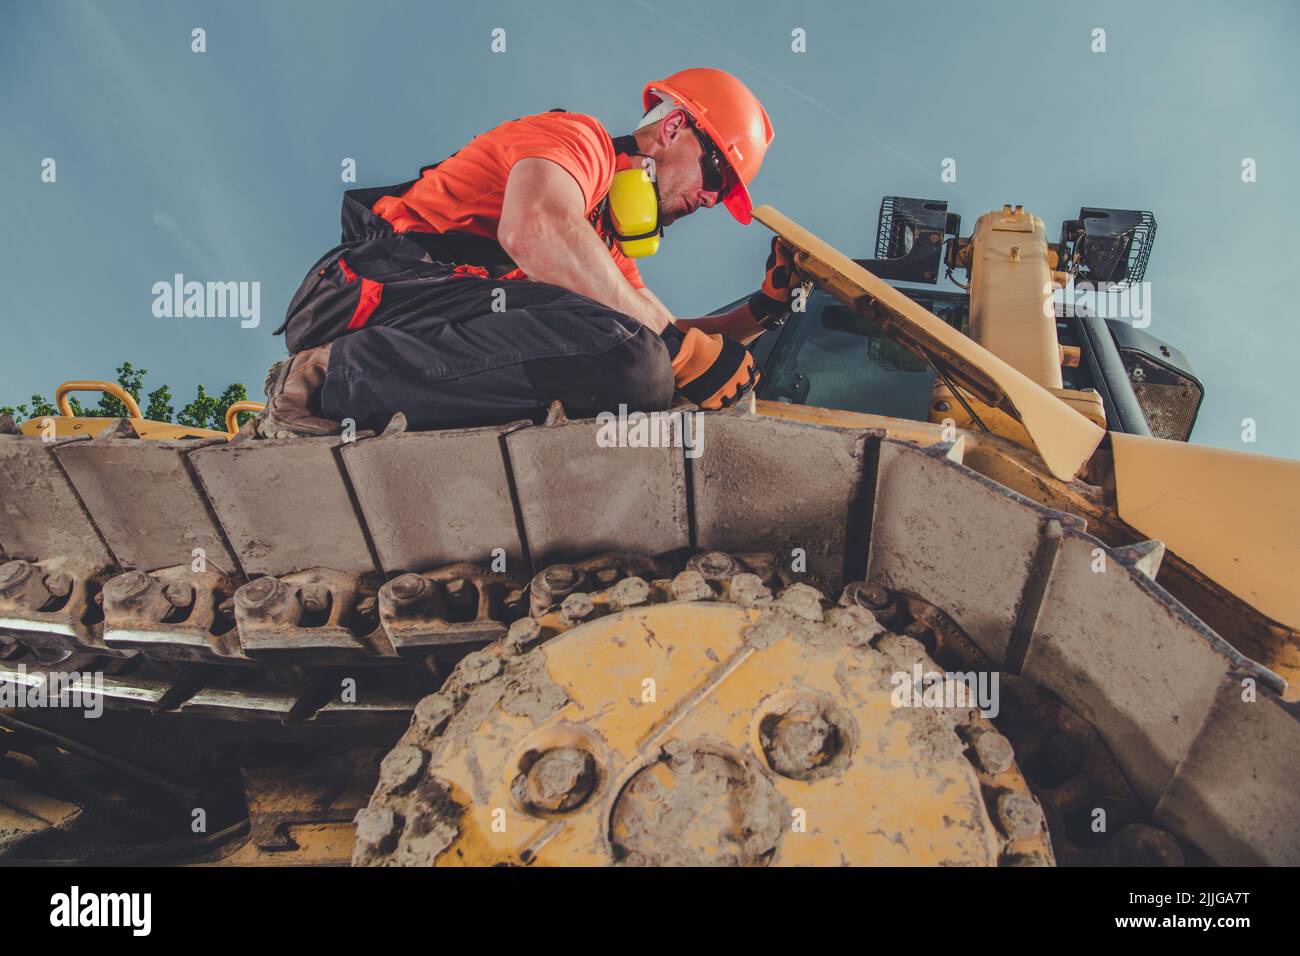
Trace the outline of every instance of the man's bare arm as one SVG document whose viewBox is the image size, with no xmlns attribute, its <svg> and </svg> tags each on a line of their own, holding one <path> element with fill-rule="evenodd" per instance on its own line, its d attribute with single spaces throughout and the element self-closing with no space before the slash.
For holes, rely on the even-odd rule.
<svg viewBox="0 0 1300 956">
<path fill-rule="evenodd" d="M 719 333 L 747 346 L 765 331 L 765 321 L 769 326 L 783 315 L 788 317 L 796 288 L 805 285 L 807 278 L 796 269 L 794 249 L 775 237 L 766 265 L 766 272 L 758 293 L 726 313 L 694 319 L 680 319 L 675 322 L 681 328 L 693 327 L 707 333 Z"/>
<path fill-rule="evenodd" d="M 683 318 L 674 320 L 674 324 L 683 330 L 694 327 L 708 334 L 718 333 L 747 345 L 759 337 L 765 329 L 755 318 L 747 304 L 742 303 L 728 312 L 696 318 Z"/>
<path fill-rule="evenodd" d="M 672 317 L 657 300 L 639 294 L 615 264 L 608 250 L 586 219 L 582 191 L 572 177 L 560 165 L 541 158 L 526 158 L 514 164 L 507 181 L 497 239 L 507 253 L 531 279 L 565 287 L 636 319 L 659 334 L 666 328 Z"/>
<path fill-rule="evenodd" d="M 671 312 L 653 292 L 648 288 L 643 287 L 637 290 L 639 294 L 647 300 L 653 308 L 659 312 L 664 317 L 666 322 L 676 324 L 676 320 Z"/>
<path fill-rule="evenodd" d="M 671 318 L 670 310 L 647 288 L 639 291 L 670 317 L 674 325 L 683 330 L 696 328 L 707 334 L 719 333 L 747 345 L 761 335 L 765 329 L 754 317 L 748 306 L 744 302 L 728 312 L 695 318 Z"/>
</svg>

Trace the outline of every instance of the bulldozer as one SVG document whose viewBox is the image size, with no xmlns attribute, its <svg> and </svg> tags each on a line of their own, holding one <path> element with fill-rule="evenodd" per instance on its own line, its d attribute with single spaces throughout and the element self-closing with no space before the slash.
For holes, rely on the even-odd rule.
<svg viewBox="0 0 1300 956">
<path fill-rule="evenodd" d="M 79 379 L 58 388 L 59 415 L 0 427 L 0 691 L 50 706 L 0 710 L 0 859 L 92 862 L 405 865 L 1264 865 L 1300 863 L 1300 698 L 1299 463 L 1188 443 L 1204 390 L 1183 355 L 1134 324 L 1058 301 L 1083 282 L 1118 291 L 1140 287 L 1156 231 L 1150 212 L 1084 206 L 1053 242 L 1042 219 L 1010 203 L 980 216 L 969 236 L 944 202 L 888 196 L 881 205 L 874 259 L 852 259 L 767 205 L 753 216 L 792 247 L 804 286 L 792 316 L 753 345 L 764 374 L 755 394 L 729 411 L 673 408 L 660 440 L 607 447 L 599 420 L 570 420 L 557 404 L 545 420 L 419 433 L 398 413 L 381 433 L 259 440 L 231 406 L 226 433 L 146 421 L 130 395 L 110 384 Z M 91 388 L 112 392 L 129 411 L 121 420 L 72 416 L 67 394 Z M 75 705 L 80 698 L 104 709 L 90 722 Z M 942 269 L 961 292 L 932 291 Z"/>
</svg>

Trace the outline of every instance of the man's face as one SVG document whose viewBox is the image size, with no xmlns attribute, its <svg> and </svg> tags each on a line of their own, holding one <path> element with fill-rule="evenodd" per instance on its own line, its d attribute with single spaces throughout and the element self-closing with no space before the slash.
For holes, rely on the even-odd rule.
<svg viewBox="0 0 1300 956">
<path fill-rule="evenodd" d="M 655 158 L 659 194 L 661 223 L 666 225 L 702 207 L 712 207 L 721 199 L 721 190 L 706 188 L 701 158 L 704 154 L 704 146 L 690 124 L 686 112 L 677 110 L 667 116 L 658 124 L 653 148 L 646 151 Z"/>
</svg>

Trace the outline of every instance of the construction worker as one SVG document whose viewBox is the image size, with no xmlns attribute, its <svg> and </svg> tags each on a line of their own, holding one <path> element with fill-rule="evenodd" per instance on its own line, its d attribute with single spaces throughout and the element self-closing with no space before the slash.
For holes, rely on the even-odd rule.
<svg viewBox="0 0 1300 956">
<path fill-rule="evenodd" d="M 720 70 L 694 67 L 645 86 L 643 119 L 632 135 L 613 137 L 592 116 L 556 110 L 503 123 L 402 186 L 347 191 L 343 200 L 343 241 L 315 264 L 294 297 L 282 327 L 291 357 L 273 367 L 267 381 L 268 406 L 255 427 L 262 438 L 335 433 L 344 419 L 379 430 L 400 410 L 414 429 L 464 427 L 543 417 L 550 402 L 559 399 L 571 417 L 585 417 L 626 404 L 630 410 L 652 411 L 669 407 L 675 392 L 706 409 L 731 405 L 757 381 L 747 343 L 788 312 L 791 278 L 783 248 L 774 243 L 762 291 L 728 314 L 694 319 L 677 319 L 643 283 L 634 260 L 625 254 L 609 192 L 617 171 L 644 169 L 658 196 L 649 205 L 659 227 L 721 202 L 741 224 L 751 221 L 748 185 L 757 173 L 774 132 L 763 106 L 738 79 Z"/>
</svg>

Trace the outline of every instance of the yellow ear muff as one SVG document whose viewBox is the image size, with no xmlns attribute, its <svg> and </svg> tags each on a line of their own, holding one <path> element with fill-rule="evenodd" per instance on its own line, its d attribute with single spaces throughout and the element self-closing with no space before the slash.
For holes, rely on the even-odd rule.
<svg viewBox="0 0 1300 956">
<path fill-rule="evenodd" d="M 614 238 L 623 254 L 632 259 L 654 255 L 658 250 L 663 229 L 660 224 L 657 187 L 648 172 L 643 167 L 616 171 L 607 196 L 608 208 Z"/>
</svg>

